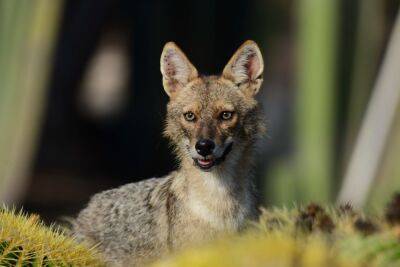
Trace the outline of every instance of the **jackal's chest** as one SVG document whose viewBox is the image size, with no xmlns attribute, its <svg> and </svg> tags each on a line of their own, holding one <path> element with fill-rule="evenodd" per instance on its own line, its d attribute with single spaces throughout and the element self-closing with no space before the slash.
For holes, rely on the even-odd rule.
<svg viewBox="0 0 400 267">
<path fill-rule="evenodd" d="M 208 205 L 199 199 L 193 198 L 186 203 L 186 208 L 188 216 L 188 219 L 199 223 L 210 229 L 214 229 L 215 231 L 226 232 L 233 232 L 238 231 L 243 224 L 247 216 L 247 212 L 245 207 L 241 207 L 225 200 L 217 200 L 215 205 Z"/>
<path fill-rule="evenodd" d="M 170 240 L 174 248 L 190 244 L 196 244 L 213 239 L 220 235 L 228 233 L 233 233 L 241 230 L 246 222 L 250 218 L 253 213 L 254 205 L 249 191 L 246 187 L 240 188 L 233 177 L 219 175 L 219 173 L 202 173 L 200 177 L 190 176 L 186 176 L 186 179 L 180 179 L 187 182 L 184 187 L 176 191 L 176 200 L 170 213 L 174 217 L 170 222 Z"/>
<path fill-rule="evenodd" d="M 195 199 L 190 199 L 181 207 L 181 211 L 175 219 L 173 226 L 171 229 L 171 245 L 175 248 L 186 247 L 186 245 L 194 245 L 203 243 L 216 238 L 217 237 L 224 234 L 237 232 L 242 228 L 245 222 L 248 217 L 246 212 L 240 209 L 224 209 L 224 207 L 220 207 L 220 209 L 211 208 L 200 201 L 196 201 Z"/>
<path fill-rule="evenodd" d="M 184 248 L 188 246 L 195 246 L 214 239 L 219 236 L 225 233 L 230 232 L 234 232 L 238 230 L 233 224 L 225 223 L 224 225 L 220 222 L 210 221 L 206 221 L 198 217 L 194 216 L 193 217 L 180 220 L 175 223 L 171 230 L 171 234 L 170 245 L 174 249 Z"/>
</svg>

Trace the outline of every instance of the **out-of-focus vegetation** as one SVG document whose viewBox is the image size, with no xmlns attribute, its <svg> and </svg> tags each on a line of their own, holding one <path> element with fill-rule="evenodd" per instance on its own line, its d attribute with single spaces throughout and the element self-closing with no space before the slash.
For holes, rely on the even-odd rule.
<svg viewBox="0 0 400 267">
<path fill-rule="evenodd" d="M 352 209 L 350 205 L 344 205 L 337 209 L 333 208 L 324 209 L 317 205 L 311 204 L 304 208 L 283 209 L 277 208 L 263 211 L 260 221 L 244 234 L 239 236 L 230 236 L 206 245 L 186 250 L 154 264 L 155 267 L 168 267 L 191 266 L 195 267 L 216 266 L 248 266 L 279 267 L 300 266 L 307 267 L 316 266 L 365 266 L 379 266 L 383 267 L 400 266 L 400 195 L 396 195 L 386 209 L 378 216 L 367 216 Z"/>
<path fill-rule="evenodd" d="M 382 167 L 382 161 L 388 149 L 391 134 L 396 130 L 396 118 L 400 105 L 400 77 L 396 71 L 400 66 L 400 13 L 398 13 L 396 20 L 393 26 L 383 60 L 364 116 L 344 178 L 344 180 L 339 197 L 339 201 L 351 201 L 354 205 L 361 206 L 365 203 L 376 182 L 378 182 L 378 174 Z M 396 182 L 391 185 L 386 186 L 388 191 L 395 189 Z M 389 177 L 381 176 L 379 180 L 389 180 Z"/>
<path fill-rule="evenodd" d="M 25 190 L 27 174 L 32 164 L 32 159 L 35 147 L 44 105 L 45 88 L 51 64 L 49 64 L 62 4 L 62 0 L 20 0 L 14 1 L 0 0 L 0 134 L 0 200 L 12 203 Z"/>
<path fill-rule="evenodd" d="M 303 0 L 298 2 L 298 71 L 297 75 L 298 87 L 295 115 L 296 145 L 296 164 L 295 169 L 297 174 L 296 185 L 298 192 L 297 201 L 307 202 L 311 201 L 322 201 L 327 202 L 333 199 L 332 185 L 333 181 L 333 149 L 336 97 L 335 91 L 336 85 L 336 64 L 335 60 L 337 52 L 337 24 L 339 7 L 337 1 L 323 1 Z"/>
<path fill-rule="evenodd" d="M 397 147 L 399 109 L 399 91 L 397 70 L 399 57 L 399 17 L 388 29 L 387 20 L 388 1 L 369 1 L 347 2 L 346 6 L 357 10 L 357 23 L 354 27 L 354 35 L 343 38 L 343 29 L 349 30 L 349 26 L 344 24 L 345 13 L 338 11 L 344 6 L 342 1 L 318 1 L 306 0 L 295 2 L 294 8 L 296 27 L 297 88 L 293 119 L 294 151 L 274 163 L 268 171 L 266 193 L 271 203 L 276 204 L 306 203 L 311 200 L 327 203 L 335 200 L 341 191 L 341 201 L 353 201 L 355 205 L 366 205 L 370 208 L 385 202 L 394 190 L 399 190 L 399 165 L 395 163 L 400 156 Z M 340 78 L 347 77 L 349 83 L 347 92 L 343 93 L 339 87 L 344 85 Z M 340 44 L 345 39 L 351 40 L 352 46 Z M 347 95 L 348 100 L 343 101 L 343 94 Z M 353 54 L 347 50 L 353 46 Z M 354 153 L 358 141 L 358 152 Z M 347 183 L 342 183 L 344 175 Z M 362 136 L 367 137 L 360 143 Z M 380 82 L 376 77 L 382 77 Z M 370 99 L 374 94 L 376 99 Z M 370 110 L 368 118 L 366 112 Z M 392 51 L 388 54 L 390 46 Z"/>
<path fill-rule="evenodd" d="M 272 184 L 267 192 L 272 195 L 274 204 L 289 204 L 296 200 L 305 203 L 310 200 L 327 202 L 332 201 L 334 191 L 332 187 L 333 183 L 333 146 L 336 96 L 335 91 L 337 40 L 337 26 L 339 1 L 322 1 L 302 0 L 296 2 L 297 58 L 297 72 L 296 76 L 298 85 L 294 110 L 295 150 L 292 160 L 284 164 L 280 164 L 271 170 Z"/>
<path fill-rule="evenodd" d="M 66 235 L 63 231 L 55 226 L 47 227 L 41 222 L 38 215 L 29 215 L 4 208 L 0 210 L 0 266 L 61 266 L 103 266 L 95 249 L 89 249 L 83 244 L 79 244 L 74 240 Z"/>
<path fill-rule="evenodd" d="M 363 265 L 355 260 L 348 260 L 338 257 L 337 251 L 333 252 L 329 247 L 324 240 L 318 237 L 311 237 L 305 242 L 295 240 L 292 236 L 283 233 L 268 235 L 251 233 L 245 236 L 237 237 L 230 237 L 216 242 L 211 245 L 186 251 L 171 258 L 157 263 L 152 266 L 157 267 L 178 267 L 182 266 L 205 267 L 211 266 L 254 267 L 282 267 L 297 266 L 312 267 L 329 266 L 345 267 L 374 266 L 372 265 Z"/>
<path fill-rule="evenodd" d="M 296 266 L 311 267 L 323 266 L 330 267 L 360 266 L 367 267 L 383 267 L 400 266 L 400 193 L 394 196 L 389 204 L 374 215 L 367 215 L 355 210 L 349 205 L 343 205 L 338 208 L 323 208 L 315 203 L 304 207 L 263 209 L 259 221 L 250 223 L 245 231 L 238 234 L 225 236 L 209 243 L 196 247 L 186 248 L 150 265 L 156 267 L 190 266 L 197 267 L 209 266 L 284 267 Z M 11 211 L 3 208 L 0 212 L 0 266 L 100 266 L 104 264 L 94 248 L 90 249 L 86 248 L 84 244 L 78 244 L 64 232 L 53 226 L 49 228 L 43 225 L 37 215 L 27 216 L 20 212 Z"/>
<path fill-rule="evenodd" d="M 377 178 L 372 187 L 370 197 L 368 200 L 367 206 L 371 208 L 371 210 L 376 210 L 384 204 L 390 197 L 390 191 L 400 188 L 400 165 L 398 164 L 400 156 L 400 108 L 398 108 L 397 117 L 394 123 L 392 132 L 390 134 L 388 142 L 390 144 L 387 148 L 387 152 L 382 160 L 382 166 L 377 175 Z"/>
</svg>

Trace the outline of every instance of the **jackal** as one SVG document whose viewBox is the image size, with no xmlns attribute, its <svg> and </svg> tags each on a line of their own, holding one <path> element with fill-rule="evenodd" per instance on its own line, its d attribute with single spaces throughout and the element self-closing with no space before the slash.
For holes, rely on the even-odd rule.
<svg viewBox="0 0 400 267">
<path fill-rule="evenodd" d="M 263 62 L 261 53 L 256 43 L 252 41 L 246 41 L 236 52 L 225 67 L 221 76 L 201 76 L 178 46 L 172 42 L 165 44 L 161 57 L 161 70 L 164 89 L 169 97 L 164 135 L 171 141 L 180 164 L 178 170 L 162 178 L 154 178 L 126 185 L 94 195 L 85 209 L 81 211 L 74 224 L 74 232 L 79 240 L 85 240 L 90 243 L 97 244 L 109 264 L 117 266 L 136 266 L 158 258 L 171 251 L 212 239 L 222 233 L 236 232 L 242 230 L 248 220 L 256 219 L 258 215 L 255 190 L 251 178 L 253 157 L 257 141 L 265 131 L 261 109 L 255 97 L 262 84 Z"/>
</svg>

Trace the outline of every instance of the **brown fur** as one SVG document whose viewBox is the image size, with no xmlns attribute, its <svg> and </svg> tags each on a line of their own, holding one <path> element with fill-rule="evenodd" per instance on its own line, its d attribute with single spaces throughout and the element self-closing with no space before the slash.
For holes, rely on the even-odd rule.
<svg viewBox="0 0 400 267">
<path fill-rule="evenodd" d="M 254 150 L 257 141 L 264 132 L 264 126 L 259 106 L 254 97 L 261 85 L 263 65 L 261 54 L 256 44 L 250 40 L 242 45 L 228 63 L 221 76 L 199 76 L 197 71 L 180 49 L 173 43 L 166 44 L 161 59 L 161 69 L 164 87 L 170 99 L 167 109 L 166 125 L 164 135 L 171 140 L 180 163 L 179 169 L 163 178 L 151 179 L 99 193 L 92 198 L 87 208 L 82 211 L 76 221 L 74 229 L 77 236 L 94 244 L 99 242 L 99 248 L 109 263 L 120 266 L 139 265 L 162 256 L 171 251 L 210 240 L 222 233 L 240 231 L 248 220 L 254 219 L 259 215 L 256 206 L 255 192 L 251 179 L 251 173 Z M 195 145 L 199 139 L 209 139 L 215 143 L 214 152 L 203 159 L 216 163 L 209 169 L 205 170 L 194 164 L 197 160 L 203 158 L 196 152 Z M 221 119 L 222 112 L 232 112 L 230 119 Z M 188 121 L 185 115 L 189 112 L 193 113 L 195 120 Z"/>
</svg>

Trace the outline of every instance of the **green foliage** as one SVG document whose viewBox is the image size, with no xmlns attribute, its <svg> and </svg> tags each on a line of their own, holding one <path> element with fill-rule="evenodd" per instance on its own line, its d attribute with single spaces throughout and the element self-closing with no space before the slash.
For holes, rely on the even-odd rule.
<svg viewBox="0 0 400 267">
<path fill-rule="evenodd" d="M 381 213 L 375 216 L 368 216 L 352 209 L 351 205 L 345 205 L 338 208 L 324 208 L 315 204 L 311 204 L 306 207 L 263 209 L 259 222 L 251 223 L 246 231 L 237 235 L 228 235 L 220 238 L 210 243 L 195 247 L 187 248 L 153 264 L 154 267 L 175 267 L 186 266 L 201 267 L 205 266 L 286 267 L 331 267 L 383 267 L 400 266 L 400 194 L 397 194 Z M 22 213 L 4 209 L 0 211 L 0 266 L 103 266 L 101 258 L 93 248 L 89 249 L 68 236 L 61 230 L 53 226 L 49 227 L 44 226 L 37 215 L 28 216 Z"/>
<path fill-rule="evenodd" d="M 180 252 L 154 264 L 155 267 L 168 267 L 191 266 L 195 267 L 210 266 L 220 266 L 279 267 L 300 266 L 308 267 L 327 266 L 361 266 L 365 267 L 372 266 L 400 266 L 400 220 L 394 220 L 393 212 L 398 212 L 397 216 L 400 216 L 399 194 L 386 209 L 386 216 L 370 216 L 354 211 L 348 204 L 339 208 L 326 208 L 313 204 L 306 207 L 289 209 L 283 208 L 276 208 L 262 211 L 262 215 L 259 222 L 251 225 L 250 229 L 240 236 L 226 236 L 214 242 Z"/>
<path fill-rule="evenodd" d="M 0 211 L 0 266 L 48 266 L 101 266 L 102 264 L 95 250 L 87 248 L 84 244 L 79 244 L 73 239 L 69 237 L 60 229 L 54 226 L 46 227 L 36 215 L 27 216 L 21 212 L 17 212 L 3 208 Z"/>
<path fill-rule="evenodd" d="M 25 180 L 29 176 L 26 172 L 29 168 L 35 148 L 35 142 L 39 132 L 46 98 L 46 86 L 51 65 L 52 50 L 55 43 L 57 30 L 62 12 L 63 0 L 20 0 L 14 1 L 0 0 L 0 79 L 1 83 L 0 96 L 0 200 L 11 203 L 18 199 Z"/>
</svg>

